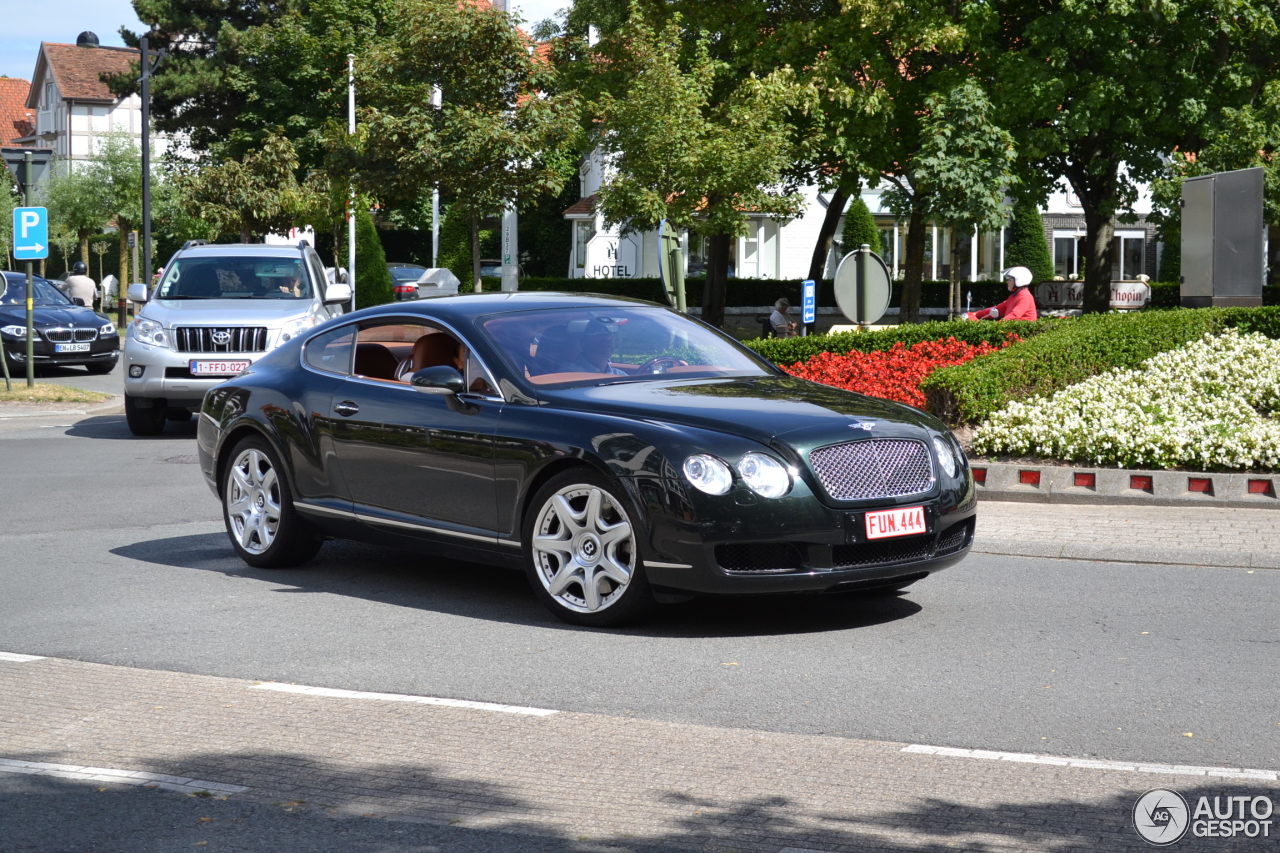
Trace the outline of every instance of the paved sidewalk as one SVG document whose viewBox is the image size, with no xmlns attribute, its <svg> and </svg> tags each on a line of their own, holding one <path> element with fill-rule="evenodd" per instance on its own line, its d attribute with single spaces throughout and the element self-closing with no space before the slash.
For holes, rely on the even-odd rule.
<svg viewBox="0 0 1280 853">
<path fill-rule="evenodd" d="M 1130 821 L 1134 802 L 1147 790 L 1170 787 L 1185 796 L 1277 793 L 1277 773 L 1235 768 L 1180 768 L 1056 760 L 1035 764 L 1031 756 L 912 748 L 905 744 L 675 724 L 566 712 L 536 714 L 524 709 L 450 707 L 406 701 L 279 692 L 249 681 L 139 670 L 53 659 L 0 660 L 0 782 L 71 779 L 101 791 L 148 784 L 183 794 L 310 808 L 336 818 L 376 818 L 554 839 L 575 850 L 815 851 L 998 850 L 1145 850 Z"/>
<path fill-rule="evenodd" d="M 1163 506 L 1093 503 L 1058 504 L 980 499 L 974 549 L 986 553 L 1144 563 L 1171 563 L 1280 570 L 1280 514 L 1273 509 L 1220 507 L 1197 505 Z"/>
</svg>

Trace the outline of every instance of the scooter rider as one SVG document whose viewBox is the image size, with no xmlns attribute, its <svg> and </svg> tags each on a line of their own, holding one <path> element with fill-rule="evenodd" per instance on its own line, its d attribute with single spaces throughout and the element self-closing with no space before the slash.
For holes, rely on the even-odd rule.
<svg viewBox="0 0 1280 853">
<path fill-rule="evenodd" d="M 65 294 L 73 300 L 77 298 L 81 299 L 86 307 L 93 307 L 97 290 L 96 283 L 87 274 L 87 269 L 84 261 L 77 261 L 72 265 L 71 274 L 66 279 L 62 289 Z"/>
<path fill-rule="evenodd" d="M 966 314 L 966 319 L 973 320 L 987 319 L 1008 320 L 1036 320 L 1038 315 L 1034 297 L 1030 288 L 1034 276 L 1026 266 L 1014 266 L 1005 271 L 1003 277 L 1010 295 L 1007 299 L 992 308 L 984 309 Z"/>
</svg>

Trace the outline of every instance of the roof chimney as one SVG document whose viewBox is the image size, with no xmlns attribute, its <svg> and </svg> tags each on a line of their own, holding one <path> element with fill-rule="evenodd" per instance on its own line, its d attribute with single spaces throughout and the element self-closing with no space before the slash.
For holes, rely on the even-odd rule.
<svg viewBox="0 0 1280 853">
<path fill-rule="evenodd" d="M 88 31 L 83 31 L 77 38 L 76 45 L 79 47 L 99 47 L 99 40 L 95 33 Z"/>
</svg>

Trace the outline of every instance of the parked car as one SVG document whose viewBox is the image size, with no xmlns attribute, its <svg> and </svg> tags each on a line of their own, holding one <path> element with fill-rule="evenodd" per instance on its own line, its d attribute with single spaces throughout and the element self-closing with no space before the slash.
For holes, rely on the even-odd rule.
<svg viewBox="0 0 1280 853">
<path fill-rule="evenodd" d="M 117 365 L 120 348 L 116 327 L 110 319 L 62 293 L 52 281 L 33 275 L 33 362 L 35 366 L 84 366 L 90 373 L 107 374 Z M 3 275 L 4 290 L 0 295 L 0 341 L 11 375 L 25 374 L 26 350 L 26 274 L 7 270 Z"/>
<path fill-rule="evenodd" d="M 244 370 L 269 351 L 342 312 L 351 297 L 350 285 L 328 283 L 319 255 L 304 241 L 295 246 L 254 244 L 230 245 L 190 241 L 174 254 L 153 294 L 142 283 L 128 286 L 128 299 L 144 303 L 128 329 L 125 344 L 125 414 L 131 433 L 151 436 L 162 431 L 167 419 L 185 420 L 198 409 L 206 389 Z"/>
<path fill-rule="evenodd" d="M 580 625 L 615 625 L 639 617 L 656 597 L 705 593 L 775 593 L 898 590 L 963 558 L 972 544 L 976 506 L 973 479 L 960 445 L 939 421 L 918 409 L 793 378 L 719 331 L 685 315 L 645 301 L 571 294 L 498 292 L 445 297 L 364 309 L 304 332 L 206 394 L 197 430 L 200 469 L 219 499 L 232 548 L 250 566 L 275 568 L 307 562 L 328 536 L 407 545 L 434 556 L 485 560 L 524 568 L 536 594 L 557 616 Z"/>
<path fill-rule="evenodd" d="M 387 266 L 392 279 L 393 288 L 396 301 L 405 301 L 419 298 L 418 281 L 427 272 L 427 268 L 421 265 L 402 262 L 388 262 Z"/>
</svg>

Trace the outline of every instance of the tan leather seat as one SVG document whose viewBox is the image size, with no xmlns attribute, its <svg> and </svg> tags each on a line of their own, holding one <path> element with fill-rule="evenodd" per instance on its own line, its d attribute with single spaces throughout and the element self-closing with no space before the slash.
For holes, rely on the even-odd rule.
<svg viewBox="0 0 1280 853">
<path fill-rule="evenodd" d="M 464 369 L 462 348 L 456 339 L 446 333 L 429 333 L 418 338 L 414 344 L 406 375 L 427 367 L 445 365 L 455 367 L 460 371 Z"/>
</svg>

